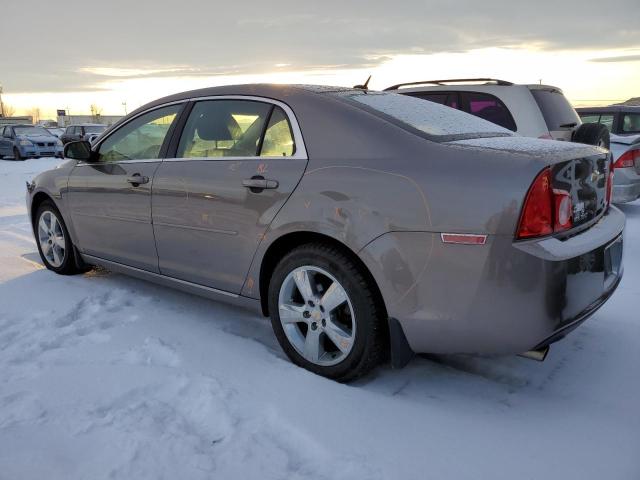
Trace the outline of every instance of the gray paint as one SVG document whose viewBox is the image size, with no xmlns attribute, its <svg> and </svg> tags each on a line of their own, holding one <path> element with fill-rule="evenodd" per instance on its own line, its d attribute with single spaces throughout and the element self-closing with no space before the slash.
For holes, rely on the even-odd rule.
<svg viewBox="0 0 640 480">
<path fill-rule="evenodd" d="M 533 179 L 544 167 L 586 155 L 604 159 L 603 151 L 578 144 L 574 147 L 551 142 L 531 142 L 515 137 L 436 144 L 397 125 L 329 95 L 291 86 L 251 85 L 214 88 L 174 95 L 140 108 L 109 131 L 141 112 L 165 103 L 212 96 L 243 95 L 284 102 L 293 111 L 304 142 L 305 157 L 119 162 L 105 180 L 99 167 L 69 163 L 37 177 L 29 202 L 40 191 L 55 197 L 72 237 L 85 260 L 204 295 L 256 307 L 260 298 L 259 281 L 263 258 L 275 241 L 292 232 L 314 232 L 337 240 L 363 261 L 380 289 L 388 314 L 399 321 L 413 350 L 420 352 L 457 352 L 516 353 L 534 347 L 584 313 L 590 306 L 611 294 L 618 283 L 606 281 L 602 265 L 605 247 L 624 230 L 624 216 L 613 207 L 591 228 L 567 240 L 552 238 L 513 242 L 523 200 Z M 486 245 L 443 245 L 440 232 L 487 234 Z M 242 180 L 257 173 L 279 182 L 278 188 L 254 194 L 241 186 Z M 154 179 L 148 185 L 133 187 L 123 180 L 137 171 Z"/>
</svg>

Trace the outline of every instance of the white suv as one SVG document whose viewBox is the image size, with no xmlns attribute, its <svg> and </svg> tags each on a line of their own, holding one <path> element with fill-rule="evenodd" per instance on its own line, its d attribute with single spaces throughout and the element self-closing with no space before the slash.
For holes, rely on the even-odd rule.
<svg viewBox="0 0 640 480">
<path fill-rule="evenodd" d="M 559 88 L 545 85 L 521 85 L 501 80 L 486 78 L 469 79 L 437 80 L 398 84 L 385 89 L 391 91 L 420 98 L 452 107 L 490 121 L 524 136 L 586 143 L 609 148 L 609 132 L 599 124 L 582 124 L 579 116 Z"/>
</svg>

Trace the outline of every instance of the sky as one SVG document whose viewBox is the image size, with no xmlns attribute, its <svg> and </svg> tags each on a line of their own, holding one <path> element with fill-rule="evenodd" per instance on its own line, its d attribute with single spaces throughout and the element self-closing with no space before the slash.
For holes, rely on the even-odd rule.
<svg viewBox="0 0 640 480">
<path fill-rule="evenodd" d="M 106 2 L 21 0 L 2 2 L 0 81 L 4 89 L 3 100 L 21 115 L 39 107 L 42 118 L 53 118 L 56 109 L 66 109 L 72 114 L 88 114 L 93 103 L 105 114 L 122 114 L 160 96 L 200 87 L 248 82 L 311 83 L 350 86 L 364 82 L 372 74 L 370 88 L 378 89 L 400 82 L 443 78 L 492 77 L 520 83 L 544 83 L 561 87 L 575 105 L 611 104 L 640 94 L 640 1 L 621 0 L 604 3 L 582 0 L 519 2 L 500 0 L 406 1 L 400 2 L 363 1 L 247 0 L 236 2 L 185 0 L 167 2 L 143 0 L 111 0 Z"/>
</svg>

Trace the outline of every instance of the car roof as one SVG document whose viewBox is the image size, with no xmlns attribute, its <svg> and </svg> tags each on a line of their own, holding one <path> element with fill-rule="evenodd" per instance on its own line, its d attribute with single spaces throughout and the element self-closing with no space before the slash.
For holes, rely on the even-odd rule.
<svg viewBox="0 0 640 480">
<path fill-rule="evenodd" d="M 95 123 L 80 123 L 76 124 L 71 124 L 66 127 L 79 126 L 104 126 L 106 127 L 107 125 Z M 55 128 L 57 127 L 53 127 L 51 128 Z"/>
<path fill-rule="evenodd" d="M 575 110 L 580 113 L 593 112 L 623 112 L 640 113 L 640 106 L 620 105 L 609 105 L 611 106 L 589 107 L 579 107 Z"/>
<path fill-rule="evenodd" d="M 168 103 L 188 100 L 192 98 L 197 98 L 213 96 L 231 95 L 263 97 L 281 101 L 285 103 L 290 99 L 308 96 L 317 96 L 317 94 L 337 92 L 362 91 L 344 87 L 316 85 L 290 84 L 241 84 L 233 85 L 210 87 L 182 92 L 161 98 L 145 104 L 129 114 L 129 116 L 156 106 Z"/>
</svg>

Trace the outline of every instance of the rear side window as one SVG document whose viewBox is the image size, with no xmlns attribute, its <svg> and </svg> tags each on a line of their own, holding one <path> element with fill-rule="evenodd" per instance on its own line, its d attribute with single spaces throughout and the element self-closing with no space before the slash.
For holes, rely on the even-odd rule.
<svg viewBox="0 0 640 480">
<path fill-rule="evenodd" d="M 295 147 L 291 127 L 285 113 L 281 108 L 276 106 L 273 110 L 266 129 L 260 152 L 260 156 L 292 156 L 295 151 Z"/>
<path fill-rule="evenodd" d="M 497 136 L 511 136 L 511 132 L 497 125 L 455 109 L 402 94 L 382 92 L 360 92 L 348 91 L 334 94 L 361 108 L 417 133 L 424 134 L 433 141 L 448 141 L 458 139 Z"/>
<path fill-rule="evenodd" d="M 512 131 L 518 130 L 514 120 L 506 105 L 495 96 L 488 94 L 476 92 L 461 92 L 463 103 L 467 105 L 469 113 L 501 126 Z"/>
<path fill-rule="evenodd" d="M 531 93 L 541 111 L 549 131 L 556 131 L 571 128 L 580 122 L 579 117 L 562 92 L 556 90 L 530 89 Z"/>
<path fill-rule="evenodd" d="M 272 105 L 267 103 L 244 100 L 209 100 L 196 103 L 190 114 L 181 137 L 177 152 L 177 158 L 243 157 L 254 157 L 258 155 L 259 144 L 264 128 L 272 109 Z"/>
<path fill-rule="evenodd" d="M 640 113 L 629 113 L 623 115 L 622 122 L 622 131 L 625 133 L 640 133 Z"/>
<path fill-rule="evenodd" d="M 587 113 L 580 113 L 579 115 L 583 123 L 599 123 L 605 125 L 611 132 L 613 127 L 614 115 L 612 114 Z"/>
</svg>

